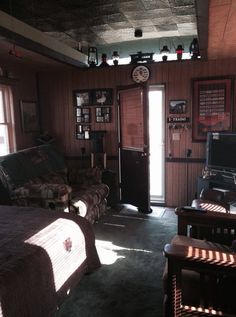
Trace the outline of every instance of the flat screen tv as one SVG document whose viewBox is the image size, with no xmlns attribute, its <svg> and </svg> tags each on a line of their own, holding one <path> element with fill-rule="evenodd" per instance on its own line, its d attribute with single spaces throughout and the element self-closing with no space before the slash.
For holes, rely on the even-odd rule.
<svg viewBox="0 0 236 317">
<path fill-rule="evenodd" d="M 229 172 L 236 173 L 236 133 L 219 133 L 211 132 L 207 134 L 206 153 L 206 164 L 209 168 L 217 170 Z"/>
</svg>

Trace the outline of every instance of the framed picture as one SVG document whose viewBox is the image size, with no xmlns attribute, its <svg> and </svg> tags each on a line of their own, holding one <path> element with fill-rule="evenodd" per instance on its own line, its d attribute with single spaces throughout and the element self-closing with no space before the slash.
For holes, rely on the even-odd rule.
<svg viewBox="0 0 236 317">
<path fill-rule="evenodd" d="M 193 127 L 192 131 L 193 135 L 193 141 L 205 141 L 206 139 L 207 132 L 231 131 L 232 127 L 232 114 L 233 92 L 233 77 L 218 77 L 214 78 L 193 79 L 193 89 L 192 112 L 193 116 L 192 121 Z"/>
<path fill-rule="evenodd" d="M 96 122 L 102 122 L 107 123 L 111 122 L 111 107 L 96 107 L 95 114 L 96 112 Z"/>
<path fill-rule="evenodd" d="M 76 90 L 78 91 L 73 91 L 74 102 L 74 106 L 78 107 L 89 106 L 91 104 L 92 100 L 91 95 L 91 91 L 87 90 Z"/>
<path fill-rule="evenodd" d="M 35 101 L 27 101 L 21 100 L 20 103 L 21 119 L 23 132 L 27 133 L 30 132 L 34 132 L 39 131 L 39 127 L 38 112 L 37 105 Z"/>
<path fill-rule="evenodd" d="M 79 123 L 90 123 L 91 119 L 90 112 L 90 108 L 85 108 L 77 107 L 75 108 L 76 112 L 76 122 Z"/>
<path fill-rule="evenodd" d="M 90 131 L 91 129 L 89 125 L 87 125 L 77 124 L 76 127 L 76 139 L 81 139 L 86 140 L 90 139 Z"/>
<path fill-rule="evenodd" d="M 171 100 L 169 104 L 169 113 L 172 114 L 185 114 L 187 110 L 186 105 L 187 107 L 187 103 L 186 100 Z"/>
<path fill-rule="evenodd" d="M 96 90 L 93 90 L 92 95 L 92 103 L 95 105 L 101 105 L 99 106 L 108 105 L 112 105 L 113 101 L 113 90 L 111 89 L 100 89 Z"/>
</svg>

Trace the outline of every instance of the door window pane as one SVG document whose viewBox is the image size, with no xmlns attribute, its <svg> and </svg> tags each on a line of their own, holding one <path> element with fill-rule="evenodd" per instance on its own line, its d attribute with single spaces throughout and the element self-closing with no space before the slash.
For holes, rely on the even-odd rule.
<svg viewBox="0 0 236 317">
<path fill-rule="evenodd" d="M 122 106 L 121 109 L 121 134 L 122 148 L 133 148 L 143 150 L 144 146 L 144 142 L 143 119 L 143 111 L 142 90 L 139 88 L 134 88 L 133 90 L 129 89 L 130 90 L 125 90 L 120 92 L 120 102 Z"/>
</svg>

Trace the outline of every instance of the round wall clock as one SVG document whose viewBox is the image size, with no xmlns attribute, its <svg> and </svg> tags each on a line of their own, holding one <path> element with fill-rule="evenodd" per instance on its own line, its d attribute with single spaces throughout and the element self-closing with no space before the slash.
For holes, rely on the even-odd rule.
<svg viewBox="0 0 236 317">
<path fill-rule="evenodd" d="M 139 65 L 135 67 L 134 67 L 131 74 L 133 81 L 137 83 L 145 82 L 149 79 L 150 75 L 150 71 L 148 67 L 144 65 Z"/>
</svg>

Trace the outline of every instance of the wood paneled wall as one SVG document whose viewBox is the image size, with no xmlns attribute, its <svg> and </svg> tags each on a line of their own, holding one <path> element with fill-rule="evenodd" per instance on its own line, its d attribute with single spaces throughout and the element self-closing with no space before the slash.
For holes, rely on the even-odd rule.
<svg viewBox="0 0 236 317">
<path fill-rule="evenodd" d="M 109 156 L 113 156 L 117 157 L 118 153 L 117 143 L 116 96 L 117 87 L 131 85 L 132 81 L 130 76 L 133 65 L 123 65 L 117 67 L 99 68 L 80 70 L 76 70 L 64 73 L 60 72 L 50 73 L 41 73 L 39 77 L 42 122 L 44 131 L 47 131 L 55 137 L 58 145 L 67 156 L 80 156 L 83 146 L 86 150 L 86 154 L 89 155 L 91 151 L 91 141 L 76 140 L 75 135 L 75 116 L 73 105 L 72 90 L 78 89 L 113 88 L 114 92 L 114 103 L 112 109 L 112 123 L 95 123 L 94 111 L 92 111 L 92 130 L 106 130 L 105 143 L 105 150 Z M 168 129 L 166 124 L 166 158 L 171 151 L 172 160 L 166 161 L 166 205 L 170 206 L 185 205 L 193 199 L 196 191 L 196 187 L 197 177 L 201 175 L 201 171 L 204 165 L 202 162 L 198 162 L 195 159 L 205 158 L 205 143 L 196 143 L 192 142 L 192 128 L 179 131 L 180 135 L 180 141 L 172 141 L 172 135 L 173 131 Z M 187 116 L 191 116 L 192 111 L 191 98 L 192 94 L 191 87 L 191 80 L 194 78 L 230 75 L 236 74 L 236 59 L 231 60 L 217 61 L 177 61 L 153 63 L 148 65 L 151 71 L 151 77 L 148 83 L 149 85 L 164 84 L 166 91 L 165 97 L 166 111 L 166 118 L 168 115 L 168 106 L 170 100 L 187 99 Z M 117 168 L 117 161 L 108 162 L 108 167 Z M 192 153 L 191 158 L 186 161 L 186 157 L 187 149 L 191 149 Z M 235 117 L 233 108 L 233 127 L 236 127 Z M 179 162 L 175 160 L 179 158 Z"/>
</svg>

